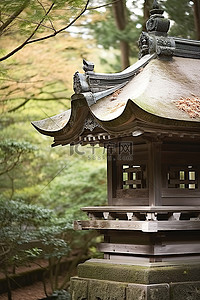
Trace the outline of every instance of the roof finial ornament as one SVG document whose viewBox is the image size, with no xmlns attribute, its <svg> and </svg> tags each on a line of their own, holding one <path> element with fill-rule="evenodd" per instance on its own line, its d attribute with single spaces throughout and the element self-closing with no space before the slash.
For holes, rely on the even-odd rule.
<svg viewBox="0 0 200 300">
<path fill-rule="evenodd" d="M 158 16 L 162 18 L 163 18 L 162 13 L 163 15 L 164 11 L 161 7 L 157 0 L 154 0 L 152 8 L 152 10 L 150 10 L 150 16 L 157 15 L 158 18 Z"/>
<path fill-rule="evenodd" d="M 167 59 L 165 58 L 170 59 L 173 55 L 175 47 L 175 43 L 173 39 L 173 38 L 168 37 L 168 32 L 170 25 L 170 21 L 166 17 L 165 19 L 163 15 L 164 11 L 157 0 L 154 0 L 153 3 L 152 8 L 150 11 L 150 17 L 147 22 L 146 24 L 147 32 L 142 32 L 141 37 L 140 35 L 139 45 L 140 51 L 139 56 L 140 58 L 145 55 L 148 54 L 157 53 L 157 54 L 160 58 Z"/>
<path fill-rule="evenodd" d="M 170 23 L 171 22 L 167 19 L 165 19 L 163 15 L 164 11 L 160 6 L 157 0 L 154 0 L 152 10 L 150 10 L 150 17 L 146 24 L 147 31 L 150 33 L 151 32 L 155 34 L 155 35 L 159 35 L 166 36 L 169 29 Z"/>
<path fill-rule="evenodd" d="M 160 9 L 160 5 L 159 5 L 157 0 L 154 0 L 153 3 L 153 9 Z"/>
</svg>

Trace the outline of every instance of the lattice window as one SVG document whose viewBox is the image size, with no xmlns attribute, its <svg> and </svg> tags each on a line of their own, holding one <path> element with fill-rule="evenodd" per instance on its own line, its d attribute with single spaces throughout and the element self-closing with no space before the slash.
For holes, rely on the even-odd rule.
<svg viewBox="0 0 200 300">
<path fill-rule="evenodd" d="M 172 166 L 174 167 L 170 167 L 168 174 L 168 188 L 191 189 L 197 189 L 198 187 L 198 180 L 197 167 L 193 166 Z"/>
<path fill-rule="evenodd" d="M 123 189 L 139 189 L 146 188 L 146 167 L 145 165 L 139 166 L 127 165 L 123 165 L 123 170 L 122 168 L 123 174 Z"/>
</svg>

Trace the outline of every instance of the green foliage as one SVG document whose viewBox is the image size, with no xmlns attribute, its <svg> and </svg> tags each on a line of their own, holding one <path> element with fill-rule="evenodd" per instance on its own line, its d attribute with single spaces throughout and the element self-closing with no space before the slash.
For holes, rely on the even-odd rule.
<svg viewBox="0 0 200 300">
<path fill-rule="evenodd" d="M 1 267 L 9 280 L 12 265 L 16 267 L 22 264 L 41 258 L 47 260 L 46 274 L 51 278 L 52 290 L 66 288 L 77 264 L 92 255 L 97 255 L 95 246 L 98 240 L 96 232 L 75 232 L 71 229 L 72 219 L 80 217 L 80 207 L 106 203 L 106 176 L 105 165 L 100 161 L 90 161 L 86 155 L 70 155 L 68 147 L 50 149 L 52 140 L 37 133 L 30 123 L 31 121 L 49 117 L 69 108 L 70 104 L 69 98 L 72 93 L 71 79 L 77 68 L 81 68 L 81 55 L 96 55 L 94 49 L 89 49 L 88 42 L 84 42 L 71 38 L 67 32 L 62 38 L 57 38 L 51 42 L 37 44 L 24 48 L 23 55 L 17 55 L 12 59 L 6 60 L 1 73 L 1 109 L 3 113 L 0 119 L 1 137 L 0 150 L 1 164 L 0 193 L 4 195 L 0 205 L 0 255 Z M 46 11 L 53 1 L 46 1 L 28 1 L 29 4 L 17 18 L 3 31 L 5 39 L 1 44 L 5 50 L 3 55 L 22 42 L 34 29 L 45 11 L 39 3 L 43 3 Z M 43 25 L 34 38 L 53 31 L 52 24 L 57 28 L 66 24 L 70 18 L 78 14 L 84 5 L 86 1 L 56 1 L 49 17 L 44 20 Z M 4 23 L 24 2 L 20 0 L 0 3 L 1 19 Z M 57 280 L 61 264 L 65 258 L 69 262 L 61 286 Z M 3 4 L 7 5 L 6 12 Z M 60 214 L 58 219 L 55 214 Z"/>
<path fill-rule="evenodd" d="M 137 46 L 137 42 L 142 28 L 145 22 L 144 18 L 142 14 L 144 9 L 144 5 L 146 2 L 146 9 L 151 9 L 153 1 L 132 1 L 130 6 L 130 2 L 126 1 L 127 7 L 128 23 L 124 31 L 120 31 L 116 28 L 115 21 L 114 17 L 112 12 L 111 5 L 106 7 L 103 12 L 101 11 L 93 11 L 93 21 L 87 25 L 90 29 L 97 42 L 97 44 L 102 46 L 106 49 L 119 49 L 119 41 L 124 40 L 128 42 L 130 47 L 130 57 L 136 57 L 138 52 Z M 187 0 L 162 0 L 164 1 L 159 1 L 168 15 L 171 20 L 171 28 L 169 34 L 173 36 L 181 37 L 186 38 L 195 39 L 195 29 L 194 20 L 193 5 L 193 1 Z M 102 63 L 110 64 L 109 60 L 102 60 Z M 118 72 L 120 68 L 119 65 L 114 69 Z M 118 60 L 119 63 L 119 57 Z"/>
<path fill-rule="evenodd" d="M 0 57 L 0 61 L 4 61 L 11 57 L 19 51 L 23 49 L 26 45 L 51 38 L 62 32 L 63 32 L 79 19 L 86 10 L 86 9 L 90 1 L 72 0 L 51 0 L 45 1 L 31 0 L 15 0 L 13 1 L 7 0 L 0 3 L 0 35 L 4 35 L 15 34 L 20 41 L 18 45 L 10 49 L 6 46 L 4 50 L 1 45 L 0 53 L 3 49 L 6 54 Z M 64 24 L 60 23 L 64 19 Z"/>
<path fill-rule="evenodd" d="M 128 20 L 127 25 L 124 30 L 119 30 L 116 26 L 114 17 L 112 11 L 111 6 L 106 7 L 106 12 L 98 12 L 94 11 L 93 21 L 87 24 L 88 28 L 91 30 L 92 34 L 96 40 L 97 44 L 103 46 L 104 49 L 113 51 L 112 49 L 119 49 L 119 44 L 121 40 L 125 41 L 129 43 L 130 51 L 130 57 L 137 57 L 138 50 L 137 43 L 139 35 L 141 30 L 138 27 L 139 19 L 138 15 L 131 19 L 132 12 L 127 9 Z M 120 71 L 121 67 L 119 61 L 119 57 L 115 60 L 119 63 L 111 66 L 116 71 Z M 110 65 L 110 61 L 101 59 L 102 63 Z"/>
<path fill-rule="evenodd" d="M 10 140 L 6 139 L 2 141 L 0 141 L 0 150 L 5 153 L 3 154 L 10 155 L 15 155 L 17 153 L 29 153 L 34 151 L 35 149 L 36 151 L 36 147 L 27 142 L 18 142 L 14 140 Z"/>
<path fill-rule="evenodd" d="M 1 192 L 3 192 L 7 193 L 9 187 L 11 188 L 10 189 L 8 197 L 12 199 L 14 192 L 14 183 L 15 177 L 17 180 L 17 176 L 21 177 L 20 171 L 22 171 L 24 166 L 28 167 L 28 163 L 34 156 L 35 152 L 37 148 L 35 146 L 28 142 L 22 141 L 17 141 L 13 139 L 5 139 L 1 141 L 0 142 L 0 172 L 1 182 L 0 188 Z"/>
<path fill-rule="evenodd" d="M 163 2 L 163 6 L 167 13 L 168 13 L 169 17 L 170 20 L 174 21 L 174 24 L 172 24 L 169 35 L 186 38 L 195 39 L 195 28 L 194 21 L 193 6 L 193 2 L 189 0 L 166 0 L 164 1 Z"/>
<path fill-rule="evenodd" d="M 38 257 L 61 256 L 68 254 L 69 250 L 69 246 L 64 240 L 59 238 L 60 234 L 70 228 L 71 226 L 65 219 L 65 222 L 57 219 L 53 211 L 18 201 L 10 201 L 0 198 L 0 231 L 1 259 L 0 263 L 4 270 L 11 266 L 17 266 L 22 263 L 25 263 L 31 259 Z M 39 248 L 33 245 L 39 245 Z"/>
<path fill-rule="evenodd" d="M 31 144 L 27 142 L 19 142 L 15 140 L 10 139 L 6 139 L 1 141 L 0 142 L 0 176 L 4 174 L 8 173 L 14 169 L 18 164 L 20 164 L 22 158 L 27 155 L 34 152 L 37 148 Z"/>
<path fill-rule="evenodd" d="M 68 22 L 70 17 L 72 17 L 74 13 L 84 5 L 83 1 L 79 0 L 60 0 L 52 1 L 54 0 L 45 1 L 41 0 L 41 1 L 32 0 L 34 1 L 26 0 L 6 0 L 0 2 L 1 20 L 4 26 L 0 26 L 0 31 L 8 33 L 7 29 L 19 31 L 22 34 L 31 34 L 38 24 L 43 20 L 42 25 L 39 29 L 40 33 L 46 31 L 49 29 L 50 31 L 54 29 L 53 23 L 52 22 L 58 19 L 64 19 Z M 9 26 L 14 24 L 14 28 Z M 49 9 L 50 13 L 46 15 Z M 6 23 L 8 25 L 5 27 Z"/>
<path fill-rule="evenodd" d="M 80 208 L 86 206 L 102 205 L 106 204 L 106 171 L 105 167 L 101 164 L 95 161 L 93 162 L 83 161 L 83 157 L 80 156 L 79 159 L 76 160 L 70 165 L 66 163 L 66 168 L 64 168 L 62 173 L 53 180 L 42 192 L 40 199 L 40 203 L 46 204 L 47 200 L 49 206 L 53 209 L 59 214 L 68 216 L 68 218 L 75 219 L 79 218 L 82 216 Z"/>
<path fill-rule="evenodd" d="M 102 45 L 105 49 L 109 49 L 110 47 L 117 48 L 120 40 L 124 40 L 128 42 L 132 41 L 133 44 L 132 49 L 132 55 L 137 53 L 136 52 L 136 48 L 134 46 L 134 42 L 138 39 L 139 33 L 139 31 L 135 28 L 136 22 L 130 21 L 128 25 L 126 26 L 125 30 L 121 31 L 117 29 L 112 15 L 108 14 L 106 19 L 104 20 L 96 21 L 95 23 L 91 23 L 89 26 L 93 31 L 94 36 L 96 39 L 98 44 Z"/>
<path fill-rule="evenodd" d="M 62 235 L 71 228 L 71 224 L 65 219 L 57 219 L 53 211 L 19 201 L 9 201 L 1 197 L 0 200 L 0 267 L 6 278 L 8 283 L 8 296 L 11 300 L 10 277 L 12 268 L 14 268 L 35 260 L 37 258 L 42 258 L 47 259 L 51 262 L 55 257 L 57 261 L 64 256 L 68 255 L 70 250 L 68 242 L 62 238 Z M 53 265 L 49 265 L 49 268 L 52 269 Z"/>
<path fill-rule="evenodd" d="M 52 296 L 58 297 L 55 299 L 60 300 L 71 300 L 71 295 L 69 294 L 70 293 L 64 290 L 57 290 L 53 292 Z"/>
</svg>

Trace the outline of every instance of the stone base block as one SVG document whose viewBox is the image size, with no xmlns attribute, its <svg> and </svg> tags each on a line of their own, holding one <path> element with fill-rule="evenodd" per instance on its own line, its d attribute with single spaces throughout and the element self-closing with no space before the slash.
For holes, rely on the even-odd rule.
<svg viewBox="0 0 200 300">
<path fill-rule="evenodd" d="M 196 282 L 161 284 L 153 284 L 149 285 L 137 284 L 129 284 L 120 282 L 104 281 L 105 280 L 86 279 L 73 277 L 71 280 L 71 286 L 72 300 L 200 300 L 200 281 Z"/>
<path fill-rule="evenodd" d="M 184 300 L 199 300 L 200 298 L 200 281 L 198 282 L 189 282 L 175 283 L 177 284 L 172 283 L 170 284 L 171 294 L 172 295 L 170 299 L 175 300 L 183 299 Z"/>
<path fill-rule="evenodd" d="M 72 300 L 200 300 L 200 278 L 199 274 L 200 270 L 200 266 L 194 265 L 188 265 L 161 267 L 148 267 L 116 264 L 110 264 L 94 263 L 87 262 L 79 266 L 78 277 L 71 278 L 71 286 Z"/>
<path fill-rule="evenodd" d="M 168 284 L 164 284 L 146 285 L 132 284 L 128 284 L 127 288 L 126 289 L 126 300 L 169 300 L 169 286 Z"/>
</svg>

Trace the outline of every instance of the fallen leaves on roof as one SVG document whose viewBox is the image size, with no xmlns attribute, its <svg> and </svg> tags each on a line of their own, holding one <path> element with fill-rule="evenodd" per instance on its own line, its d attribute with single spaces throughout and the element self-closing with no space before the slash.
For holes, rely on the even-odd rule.
<svg viewBox="0 0 200 300">
<path fill-rule="evenodd" d="M 126 103 L 117 103 L 119 104 L 115 105 L 116 106 L 109 111 L 112 113 L 114 112 L 121 107 L 125 106 Z"/>
<path fill-rule="evenodd" d="M 118 96 L 121 92 L 121 89 L 119 89 L 115 91 L 112 95 L 111 100 L 110 98 L 111 101 L 116 100 Z"/>
<path fill-rule="evenodd" d="M 200 97 L 193 95 L 192 96 L 186 97 L 180 97 L 180 99 L 178 100 L 173 101 L 177 108 L 187 113 L 191 118 L 195 118 L 200 117 Z"/>
</svg>

